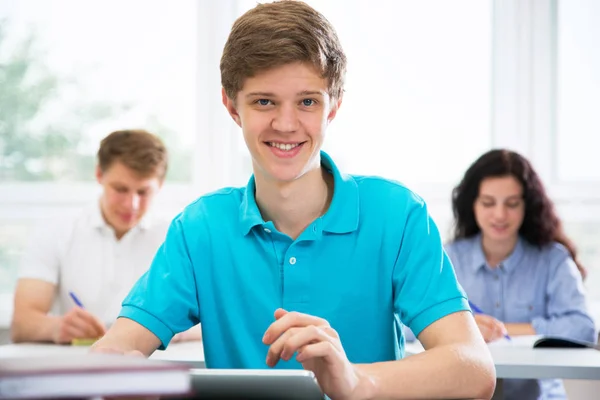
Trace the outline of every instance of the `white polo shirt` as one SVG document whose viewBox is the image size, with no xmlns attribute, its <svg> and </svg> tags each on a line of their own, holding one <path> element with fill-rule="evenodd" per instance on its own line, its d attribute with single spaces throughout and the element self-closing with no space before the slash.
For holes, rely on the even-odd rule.
<svg viewBox="0 0 600 400">
<path fill-rule="evenodd" d="M 104 220 L 100 210 L 99 202 L 95 202 L 74 215 L 60 218 L 51 218 L 42 225 L 33 236 L 20 265 L 19 278 L 34 278 L 43 280 L 57 285 L 57 289 L 53 313 L 63 315 L 75 305 L 68 292 L 73 291 L 86 309 L 108 324 L 114 322 L 120 310 L 122 301 L 138 278 L 148 269 L 157 250 L 164 240 L 170 221 L 147 215 L 118 241 L 113 230 Z"/>
</svg>

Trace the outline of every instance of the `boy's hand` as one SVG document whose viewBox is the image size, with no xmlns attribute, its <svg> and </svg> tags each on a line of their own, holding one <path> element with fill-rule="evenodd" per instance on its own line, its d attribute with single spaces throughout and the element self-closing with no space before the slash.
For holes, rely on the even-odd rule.
<svg viewBox="0 0 600 400">
<path fill-rule="evenodd" d="M 63 316 L 59 318 L 53 336 L 53 341 L 58 344 L 69 343 L 74 339 L 96 339 L 104 335 L 106 329 L 99 319 L 84 309 L 79 307 L 73 307 L 70 311 Z"/>
<path fill-rule="evenodd" d="M 356 394 L 362 381 L 362 374 L 347 358 L 337 333 L 326 320 L 310 315 L 278 309 L 275 313 L 276 321 L 269 326 L 263 338 L 263 343 L 270 345 L 266 362 L 271 367 L 275 366 L 280 359 L 288 360 L 297 352 L 296 360 L 302 364 L 303 368 L 314 373 L 323 392 L 331 398 L 340 399 L 352 399 Z"/>
</svg>

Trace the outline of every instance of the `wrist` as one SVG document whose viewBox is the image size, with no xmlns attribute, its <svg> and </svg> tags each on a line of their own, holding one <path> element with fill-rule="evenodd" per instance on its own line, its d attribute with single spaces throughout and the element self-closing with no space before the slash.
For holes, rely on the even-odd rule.
<svg viewBox="0 0 600 400">
<path fill-rule="evenodd" d="M 59 344 L 61 344 L 60 337 L 62 318 L 57 316 L 48 316 L 49 323 L 48 325 L 50 329 L 49 330 L 49 334 L 47 338 L 45 339 L 48 339 L 54 343 Z"/>
<path fill-rule="evenodd" d="M 369 400 L 377 398 L 377 386 L 375 377 L 367 370 L 366 365 L 354 365 L 355 370 L 358 378 L 358 383 L 353 395 L 352 398 L 356 400 Z"/>
</svg>

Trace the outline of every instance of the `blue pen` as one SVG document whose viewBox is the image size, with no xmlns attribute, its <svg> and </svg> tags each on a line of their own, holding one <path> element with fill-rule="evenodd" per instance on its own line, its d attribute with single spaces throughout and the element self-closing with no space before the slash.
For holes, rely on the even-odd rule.
<svg viewBox="0 0 600 400">
<path fill-rule="evenodd" d="M 481 309 L 469 300 L 468 303 L 473 312 L 477 314 L 485 314 Z M 504 336 L 507 340 L 511 341 L 511 339 L 509 335 L 504 335 Z"/>
<path fill-rule="evenodd" d="M 72 299 L 76 305 L 80 307 L 80 308 L 84 308 L 83 304 L 81 302 L 74 293 L 70 291 L 69 294 Z"/>
</svg>

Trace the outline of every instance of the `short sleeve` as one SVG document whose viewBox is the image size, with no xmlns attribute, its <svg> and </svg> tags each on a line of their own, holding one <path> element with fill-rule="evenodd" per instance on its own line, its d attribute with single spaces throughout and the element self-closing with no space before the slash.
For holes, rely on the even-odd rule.
<svg viewBox="0 0 600 400">
<path fill-rule="evenodd" d="M 20 261 L 18 274 L 18 278 L 22 278 L 39 279 L 57 285 L 60 279 L 60 244 L 68 239 L 64 231 L 66 226 L 55 223 L 57 221 L 47 221 L 35 228 L 33 233 L 28 243 L 23 256 Z"/>
<path fill-rule="evenodd" d="M 407 206 L 407 215 L 403 236 L 393 274 L 394 296 L 394 308 L 403 323 L 410 327 L 417 337 L 423 329 L 444 316 L 461 311 L 469 311 L 468 303 L 464 292 L 458 283 L 450 261 L 443 247 L 438 229 L 428 212 L 425 204 L 421 199 L 417 199 Z"/>
<path fill-rule="evenodd" d="M 163 349 L 176 333 L 184 331 L 199 323 L 199 309 L 198 305 L 196 280 L 185 239 L 183 225 L 180 218 L 176 217 L 171 224 L 164 242 L 158 250 L 148 271 L 139 279 L 123 302 L 119 317 L 124 317 L 134 320 L 154 333 L 160 339 Z"/>
</svg>

